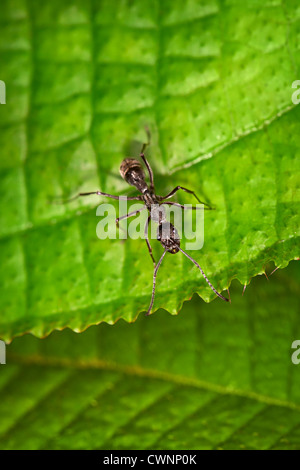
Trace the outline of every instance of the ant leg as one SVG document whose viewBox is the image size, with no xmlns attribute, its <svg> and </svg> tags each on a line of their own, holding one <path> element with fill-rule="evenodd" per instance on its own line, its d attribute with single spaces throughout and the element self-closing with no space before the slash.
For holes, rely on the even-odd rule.
<svg viewBox="0 0 300 470">
<path fill-rule="evenodd" d="M 269 276 L 270 276 L 280 268 L 278 267 L 276 267 L 271 273 Z"/>
<path fill-rule="evenodd" d="M 150 255 L 152 259 L 154 266 L 155 269 L 156 267 L 156 263 L 154 257 L 153 258 L 152 248 L 148 238 L 148 233 L 149 221 L 151 220 L 151 216 L 150 214 L 146 222 L 145 227 L 145 238 L 149 252 Z"/>
<path fill-rule="evenodd" d="M 63 200 L 59 203 L 64 203 L 71 202 L 74 200 L 78 199 L 79 197 L 92 195 L 96 195 L 108 197 L 117 200 L 141 200 L 141 197 L 139 196 L 132 197 L 122 196 L 117 196 L 102 192 L 98 191 L 96 191 L 92 192 L 80 193 L 79 194 L 71 198 L 66 200 Z"/>
<path fill-rule="evenodd" d="M 156 278 L 158 270 L 162 262 L 164 257 L 167 252 L 166 248 L 158 263 L 154 271 L 153 280 L 152 296 L 150 305 L 146 314 L 146 316 L 150 315 L 153 305 L 155 296 Z"/>
<path fill-rule="evenodd" d="M 194 192 L 186 188 L 181 186 L 177 186 L 177 187 L 173 189 L 170 193 L 163 197 L 161 196 L 160 195 L 159 200 L 163 200 L 171 198 L 177 191 L 182 190 L 185 192 L 186 192 L 193 195 L 197 200 L 200 204 L 204 204 L 204 205 L 208 206 L 209 209 L 213 209 L 206 203 L 201 201 Z"/>
<path fill-rule="evenodd" d="M 140 209 L 129 213 L 116 219 L 116 224 L 118 228 L 122 230 L 126 233 L 128 233 L 121 227 L 120 227 L 119 223 L 120 221 L 131 217 L 138 214 L 139 213 L 146 209 L 146 206 L 144 206 L 144 207 Z"/>
<path fill-rule="evenodd" d="M 171 205 L 179 207 L 183 209 L 184 210 L 213 210 L 213 208 L 206 207 L 202 208 L 203 207 L 188 206 L 184 206 L 180 204 L 172 202 L 163 202 L 159 205 Z"/>
<path fill-rule="evenodd" d="M 187 253 L 179 247 L 179 249 L 186 257 L 192 261 L 195 266 L 199 269 L 205 280 L 208 284 L 212 290 L 218 297 L 227 302 L 229 302 L 231 303 L 230 299 L 228 299 L 218 292 L 211 283 L 198 263 Z"/>
</svg>

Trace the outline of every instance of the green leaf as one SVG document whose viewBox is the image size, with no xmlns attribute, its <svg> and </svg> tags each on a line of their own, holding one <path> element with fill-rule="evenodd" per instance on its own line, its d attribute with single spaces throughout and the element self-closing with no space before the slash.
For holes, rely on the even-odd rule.
<svg viewBox="0 0 300 470">
<path fill-rule="evenodd" d="M 0 170 L 1 200 L 0 227 L 0 264 L 1 300 L 0 337 L 8 340 L 27 331 L 42 336 L 67 326 L 77 331 L 102 321 L 113 323 L 119 318 L 131 321 L 148 308 L 152 286 L 152 263 L 143 240 L 129 240 L 123 244 L 116 240 L 97 240 L 95 232 L 98 221 L 95 206 L 107 200 L 91 197 L 65 205 L 51 203 L 53 197 L 68 197 L 83 191 L 101 190 L 115 194 L 125 194 L 130 188 L 117 177 L 119 165 L 130 140 L 146 141 L 145 124 L 151 129 L 152 141 L 149 157 L 155 171 L 158 194 L 164 194 L 179 184 L 196 191 L 200 198 L 214 205 L 217 210 L 205 213 L 205 243 L 202 251 L 192 253 L 218 291 L 226 289 L 234 278 L 246 285 L 254 275 L 262 273 L 270 259 L 280 268 L 299 256 L 299 154 L 300 108 L 292 104 L 292 84 L 299 76 L 299 8 L 297 0 L 267 2 L 263 7 L 259 1 L 158 1 L 47 1 L 41 10 L 38 0 L 5 0 L 1 7 L 0 77 L 7 85 L 7 104 L 0 108 Z M 207 302 L 214 296 L 196 268 L 180 254 L 166 257 L 158 278 L 155 308 L 163 307 L 174 314 L 195 291 Z M 194 202 L 192 198 L 178 196 L 181 202 Z M 156 259 L 161 252 L 155 247 Z"/>
<path fill-rule="evenodd" d="M 69 330 L 52 333 L 48 338 L 41 340 L 28 335 L 16 339 L 7 348 L 7 365 L 1 367 L 0 384 L 0 449 L 168 449 L 259 449 L 300 448 L 300 385 L 299 366 L 292 363 L 292 342 L 300 337 L 299 320 L 299 265 L 294 261 L 284 270 L 277 271 L 268 282 L 264 276 L 257 277 L 246 290 L 242 298 L 240 285 L 234 281 L 232 289 L 232 303 L 229 313 L 217 302 L 206 304 L 196 296 L 185 304 L 180 316 L 171 316 L 163 311 L 148 318 L 140 316 L 135 323 L 129 324 L 122 320 L 113 326 L 103 323 L 77 335 Z"/>
</svg>

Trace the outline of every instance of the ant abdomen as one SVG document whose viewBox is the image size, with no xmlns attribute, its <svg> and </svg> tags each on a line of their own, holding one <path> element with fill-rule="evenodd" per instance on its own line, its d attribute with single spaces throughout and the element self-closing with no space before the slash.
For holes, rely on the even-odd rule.
<svg viewBox="0 0 300 470">
<path fill-rule="evenodd" d="M 174 254 L 178 253 L 180 245 L 180 238 L 177 230 L 174 226 L 174 225 L 169 222 L 166 221 L 161 223 L 158 227 L 157 234 L 157 238 L 165 249 L 170 253 Z"/>
</svg>

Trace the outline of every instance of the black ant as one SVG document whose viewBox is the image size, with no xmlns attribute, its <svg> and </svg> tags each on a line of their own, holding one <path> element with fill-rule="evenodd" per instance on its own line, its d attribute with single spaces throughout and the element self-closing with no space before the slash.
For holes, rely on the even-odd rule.
<svg viewBox="0 0 300 470">
<path fill-rule="evenodd" d="M 136 200 L 143 201 L 145 205 L 143 208 L 129 213 L 116 219 L 116 223 L 118 227 L 121 220 L 126 219 L 135 215 L 146 209 L 150 212 L 145 227 L 145 238 L 150 255 L 154 264 L 153 286 L 151 301 L 146 315 L 150 314 L 154 303 L 156 280 L 158 270 L 167 252 L 175 254 L 180 251 L 195 264 L 214 293 L 223 300 L 227 302 L 230 301 L 219 293 L 213 286 L 206 276 L 199 264 L 180 247 L 180 239 L 177 231 L 173 224 L 167 221 L 165 210 L 162 206 L 164 204 L 176 206 L 185 210 L 188 209 L 196 210 L 201 208 L 191 206 L 186 207 L 180 204 L 172 202 L 162 202 L 175 195 L 177 191 L 182 190 L 194 196 L 200 204 L 207 205 L 206 209 L 212 209 L 209 205 L 201 202 L 194 192 L 182 186 L 178 186 L 165 196 L 160 196 L 156 195 L 155 190 L 153 172 L 144 154 L 146 147 L 149 145 L 150 137 L 148 130 L 148 143 L 143 144 L 140 156 L 146 166 L 150 180 L 149 187 L 146 181 L 144 171 L 141 163 L 137 160 L 133 158 L 127 158 L 122 161 L 120 168 L 120 173 L 123 179 L 129 184 L 137 189 L 142 194 L 133 197 L 121 196 L 117 196 L 98 191 L 84 193 L 80 193 L 68 201 L 70 201 L 82 196 L 96 195 L 105 196 L 117 200 Z M 153 256 L 151 245 L 148 238 L 148 230 L 150 219 L 158 224 L 157 239 L 163 247 L 164 251 L 157 265 Z"/>
</svg>

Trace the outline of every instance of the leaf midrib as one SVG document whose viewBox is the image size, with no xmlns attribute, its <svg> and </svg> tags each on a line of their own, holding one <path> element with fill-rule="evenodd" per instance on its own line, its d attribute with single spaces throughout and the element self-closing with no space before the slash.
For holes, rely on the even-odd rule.
<svg viewBox="0 0 300 470">
<path fill-rule="evenodd" d="M 220 395 L 225 395 L 236 396 L 256 401 L 269 406 L 276 406 L 290 409 L 300 411 L 300 404 L 291 401 L 278 399 L 270 396 L 247 390 L 239 389 L 235 389 L 221 385 L 191 377 L 186 377 L 179 374 L 174 374 L 149 368 L 145 368 L 137 365 L 135 366 L 122 365 L 112 361 L 107 361 L 99 359 L 89 360 L 75 360 L 64 358 L 59 358 L 52 356 L 46 357 L 38 354 L 30 355 L 26 357 L 14 353 L 9 355 L 9 363 L 17 365 L 55 367 L 68 368 L 78 370 L 98 370 L 116 372 L 132 377 L 155 379 L 186 387 L 191 387 L 216 393 Z"/>
<path fill-rule="evenodd" d="M 228 147 L 251 135 L 255 134 L 267 128 L 276 121 L 286 114 L 292 111 L 297 105 L 292 104 L 280 110 L 274 115 L 265 120 L 261 123 L 250 128 L 239 134 L 233 134 L 233 137 L 229 140 L 225 142 L 220 145 L 217 145 L 207 152 L 203 154 L 199 154 L 190 160 L 183 164 L 175 167 L 169 170 L 169 174 L 174 174 L 180 171 L 191 167 L 200 163 L 201 161 L 209 159 L 215 156 Z"/>
</svg>

